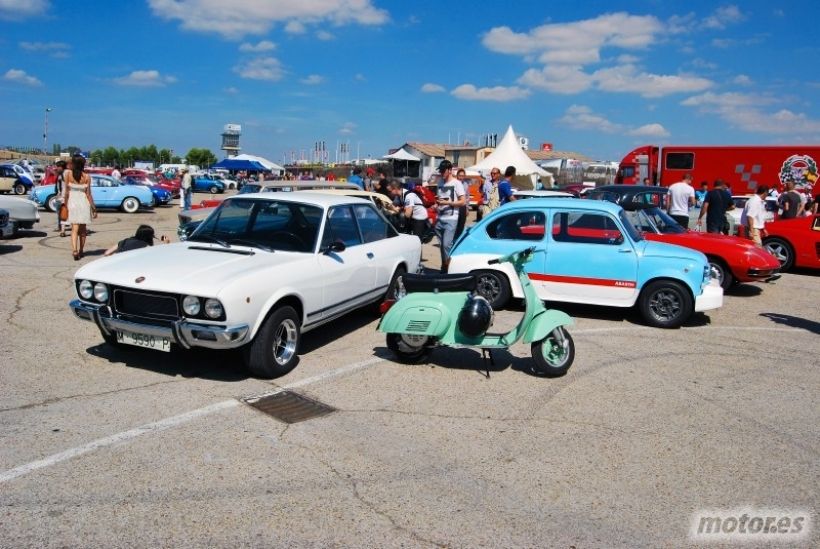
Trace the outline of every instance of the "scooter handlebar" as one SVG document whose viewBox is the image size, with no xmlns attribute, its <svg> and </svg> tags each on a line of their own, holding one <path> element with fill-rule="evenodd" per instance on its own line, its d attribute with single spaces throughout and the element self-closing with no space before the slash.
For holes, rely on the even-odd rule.
<svg viewBox="0 0 820 549">
<path fill-rule="evenodd" d="M 519 256 L 521 260 L 526 261 L 536 250 L 536 246 L 532 246 L 525 249 L 508 255 L 493 259 L 489 260 L 488 263 L 490 265 L 498 264 L 504 262 L 510 262 L 514 261 L 516 256 Z"/>
</svg>

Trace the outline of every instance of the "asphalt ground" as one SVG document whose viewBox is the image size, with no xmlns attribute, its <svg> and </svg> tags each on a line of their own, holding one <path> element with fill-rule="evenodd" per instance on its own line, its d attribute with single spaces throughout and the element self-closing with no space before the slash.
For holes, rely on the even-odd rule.
<svg viewBox="0 0 820 549">
<path fill-rule="evenodd" d="M 522 344 L 495 355 L 486 378 L 478 351 L 437 349 L 425 365 L 402 365 L 393 360 L 370 312 L 360 311 L 303 337 L 300 365 L 287 376 L 270 382 L 247 377 L 238 354 L 201 350 L 166 353 L 108 347 L 93 324 L 75 319 L 67 307 L 77 264 L 71 257 L 69 241 L 53 231 L 54 214 L 44 212 L 37 228 L 0 243 L 0 271 L 3 281 L 0 326 L 0 547 L 316 546 L 321 547 L 678 547 L 704 544 L 688 536 L 693 517 L 702 510 L 776 509 L 809 517 L 802 538 L 787 540 L 792 546 L 820 546 L 817 521 L 820 435 L 820 272 L 787 273 L 775 284 L 738 286 L 728 293 L 723 308 L 696 316 L 681 330 L 645 328 L 634 310 L 559 305 L 575 318 L 576 361 L 565 378 L 545 379 L 529 374 L 529 347 Z M 92 228 L 83 265 L 145 222 L 175 239 L 176 206 L 132 215 L 103 211 Z M 243 399 L 287 388 L 337 409 L 330 415 L 287 425 L 250 407 Z M 423 250 L 428 267 L 437 268 L 438 250 L 431 243 Z M 520 311 L 499 312 L 498 324 L 512 324 Z M 787 541 L 767 537 L 766 546 Z"/>
</svg>

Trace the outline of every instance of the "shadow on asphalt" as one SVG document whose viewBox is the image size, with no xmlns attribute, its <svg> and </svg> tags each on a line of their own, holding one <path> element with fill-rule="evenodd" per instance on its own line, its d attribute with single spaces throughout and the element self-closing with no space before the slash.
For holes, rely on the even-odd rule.
<svg viewBox="0 0 820 549">
<path fill-rule="evenodd" d="M 348 335 L 378 319 L 378 313 L 372 311 L 367 308 L 362 308 L 302 335 L 300 345 L 299 356 L 316 350 L 336 340 Z"/>
<path fill-rule="evenodd" d="M 23 249 L 23 246 L 19 245 L 10 245 L 0 244 L 0 255 L 4 254 L 17 252 Z"/>
<path fill-rule="evenodd" d="M 741 284 L 730 285 L 729 289 L 724 292 L 724 295 L 736 297 L 754 297 L 760 295 L 764 290 L 764 286 L 751 284 Z"/>
<path fill-rule="evenodd" d="M 48 236 L 48 232 L 38 231 L 34 230 L 20 229 L 16 234 L 10 237 L 11 240 L 26 238 L 34 238 L 32 237 L 40 238 Z"/>
<path fill-rule="evenodd" d="M 759 315 L 765 317 L 778 324 L 782 324 L 791 327 L 803 329 L 816 334 L 820 334 L 820 322 L 818 322 L 800 317 L 779 313 L 762 313 Z"/>
<path fill-rule="evenodd" d="M 85 350 L 91 355 L 105 359 L 114 364 L 121 364 L 126 367 L 146 370 L 173 377 L 198 378 L 224 382 L 234 382 L 246 380 L 251 376 L 245 369 L 240 351 L 224 351 L 204 349 L 194 349 L 188 350 L 173 348 L 169 353 L 123 345 L 112 345 L 102 342 Z"/>
</svg>

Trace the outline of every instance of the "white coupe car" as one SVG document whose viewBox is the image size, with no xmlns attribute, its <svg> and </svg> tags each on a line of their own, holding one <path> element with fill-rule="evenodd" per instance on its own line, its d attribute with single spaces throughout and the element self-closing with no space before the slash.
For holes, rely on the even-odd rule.
<svg viewBox="0 0 820 549">
<path fill-rule="evenodd" d="M 234 196 L 226 200 L 185 242 L 150 247 L 102 258 L 83 267 L 74 275 L 77 298 L 69 304 L 77 317 L 96 323 L 106 342 L 169 351 L 172 345 L 225 349 L 242 347 L 249 371 L 260 377 L 282 376 L 297 365 L 300 335 L 360 307 L 379 302 L 395 290 L 399 274 L 417 271 L 422 247 L 417 237 L 398 233 L 371 202 L 356 198 L 308 193 L 260 193 Z"/>
</svg>

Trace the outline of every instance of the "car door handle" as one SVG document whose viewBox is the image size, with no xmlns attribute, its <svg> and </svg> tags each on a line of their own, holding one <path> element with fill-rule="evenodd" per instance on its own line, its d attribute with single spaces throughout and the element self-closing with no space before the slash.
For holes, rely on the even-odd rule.
<svg viewBox="0 0 820 549">
<path fill-rule="evenodd" d="M 366 256 L 367 254 L 368 259 L 372 259 L 374 258 L 374 254 L 371 252 L 367 252 Z"/>
<path fill-rule="evenodd" d="M 633 251 L 630 249 L 619 249 L 618 252 L 621 253 L 630 253 Z"/>
</svg>

